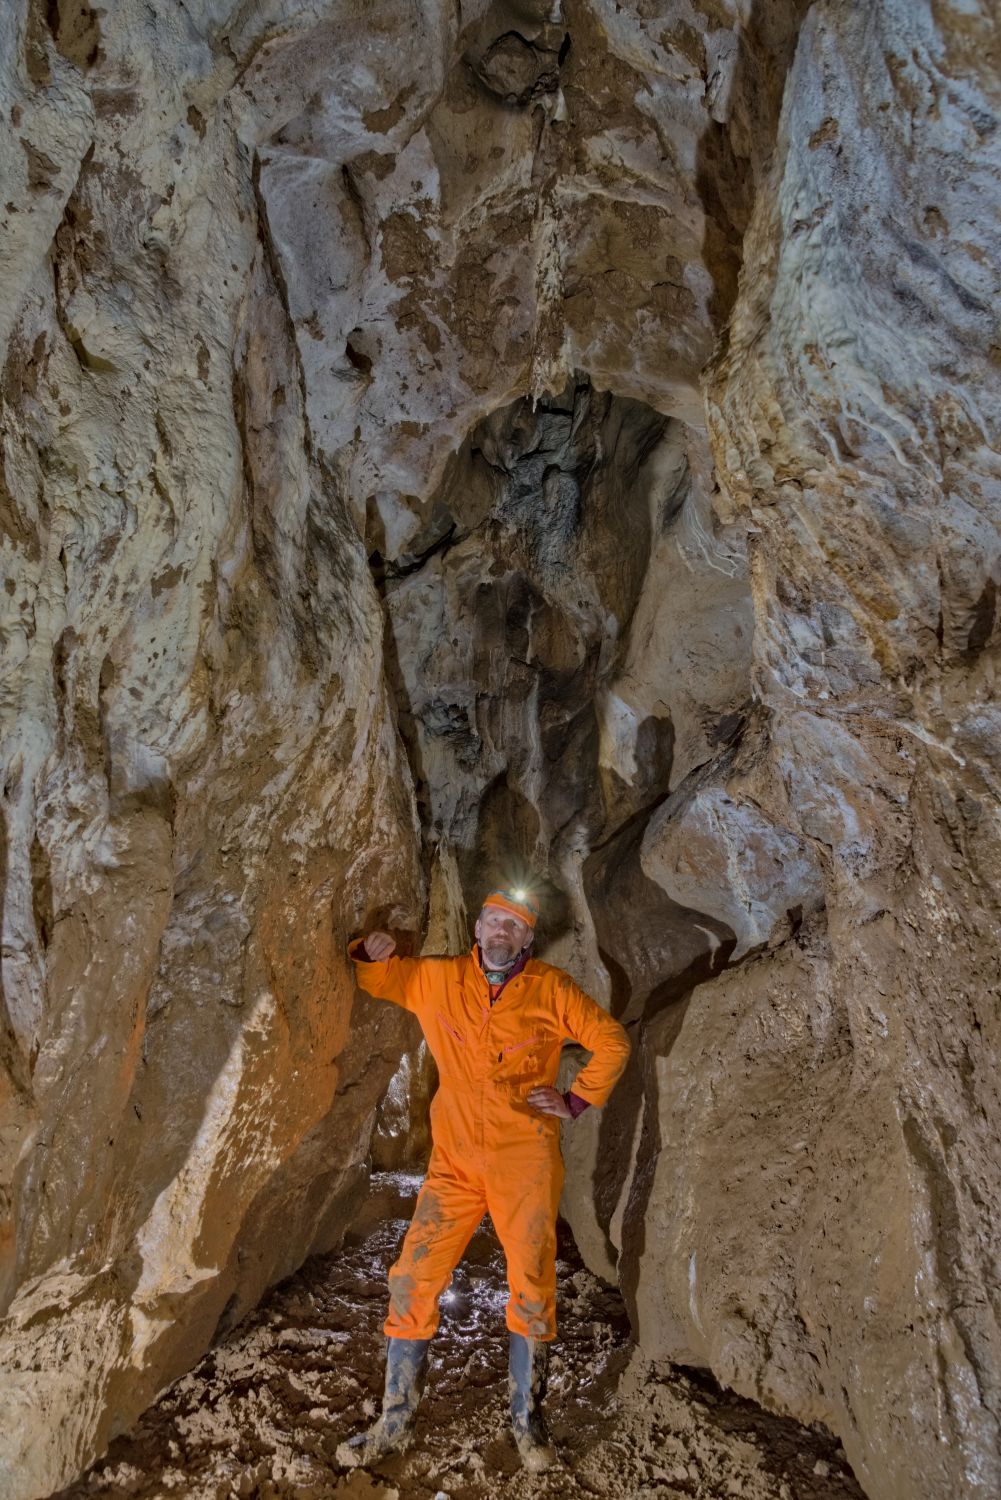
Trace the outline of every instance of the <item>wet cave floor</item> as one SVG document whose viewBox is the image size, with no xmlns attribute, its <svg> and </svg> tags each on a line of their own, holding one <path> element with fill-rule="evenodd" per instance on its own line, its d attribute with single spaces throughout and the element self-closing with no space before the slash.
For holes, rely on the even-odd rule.
<svg viewBox="0 0 1001 1500">
<path fill-rule="evenodd" d="M 838 1443 L 823 1431 L 780 1419 L 721 1389 L 708 1376 L 642 1364 L 634 1348 L 622 1299 L 585 1270 L 569 1232 L 561 1224 L 559 1258 L 560 1337 L 552 1358 L 547 1417 L 562 1462 L 542 1477 L 523 1473 L 507 1429 L 503 1254 L 487 1220 L 479 1228 L 447 1294 L 414 1442 L 406 1455 L 388 1459 L 374 1471 L 343 1471 L 334 1460 L 337 1445 L 373 1418 L 381 1402 L 387 1270 L 406 1231 L 419 1179 L 404 1174 L 377 1175 L 361 1224 L 339 1251 L 310 1260 L 182 1378 L 60 1500 L 177 1496 L 200 1500 L 319 1500 L 335 1494 L 381 1500 L 477 1500 L 481 1497 L 698 1497 L 702 1500 L 864 1500 Z"/>
</svg>

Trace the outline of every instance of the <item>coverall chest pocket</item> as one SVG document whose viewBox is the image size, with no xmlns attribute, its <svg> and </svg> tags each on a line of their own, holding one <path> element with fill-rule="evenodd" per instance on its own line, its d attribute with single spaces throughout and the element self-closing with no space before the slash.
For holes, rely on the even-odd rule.
<svg viewBox="0 0 1001 1500">
<path fill-rule="evenodd" d="M 500 1073 L 510 1077 L 533 1077 L 539 1072 L 541 1065 L 541 1049 L 544 1038 L 540 1035 L 533 1036 L 499 1045 L 496 1055 Z"/>
<path fill-rule="evenodd" d="M 506 1044 L 503 1048 L 503 1056 L 507 1057 L 520 1052 L 529 1047 L 537 1046 L 542 1040 L 541 1036 L 536 1035 L 523 1040 Z"/>
<path fill-rule="evenodd" d="M 443 1011 L 439 1009 L 436 1014 L 436 1019 L 447 1035 L 458 1044 L 461 1046 L 465 1046 L 465 1038 L 461 1031 L 457 1028 L 453 1022 Z"/>
</svg>

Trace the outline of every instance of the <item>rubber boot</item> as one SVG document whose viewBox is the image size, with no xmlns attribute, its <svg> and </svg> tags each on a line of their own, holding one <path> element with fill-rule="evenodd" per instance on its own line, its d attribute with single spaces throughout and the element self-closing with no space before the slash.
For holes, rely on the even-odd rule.
<svg viewBox="0 0 1001 1500">
<path fill-rule="evenodd" d="M 549 1468 L 556 1460 L 556 1453 L 550 1442 L 542 1414 L 542 1404 L 546 1394 L 549 1348 L 547 1343 L 512 1332 L 510 1336 L 509 1385 L 512 1429 L 523 1467 L 530 1472 L 537 1473 Z"/>
<path fill-rule="evenodd" d="M 411 1440 L 417 1409 L 425 1387 L 430 1340 L 390 1337 L 387 1341 L 385 1388 L 381 1415 L 370 1429 L 339 1445 L 336 1456 L 338 1463 L 346 1467 L 367 1466 L 392 1453 L 405 1451 Z"/>
</svg>

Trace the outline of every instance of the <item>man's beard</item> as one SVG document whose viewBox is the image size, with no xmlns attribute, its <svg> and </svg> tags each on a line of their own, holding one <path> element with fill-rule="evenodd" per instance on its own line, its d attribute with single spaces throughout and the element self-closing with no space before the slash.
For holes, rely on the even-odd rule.
<svg viewBox="0 0 1001 1500">
<path fill-rule="evenodd" d="M 505 968 L 517 958 L 521 950 L 513 943 L 503 939 L 493 939 L 486 945 L 482 945 L 482 952 L 488 968 L 501 969 Z"/>
</svg>

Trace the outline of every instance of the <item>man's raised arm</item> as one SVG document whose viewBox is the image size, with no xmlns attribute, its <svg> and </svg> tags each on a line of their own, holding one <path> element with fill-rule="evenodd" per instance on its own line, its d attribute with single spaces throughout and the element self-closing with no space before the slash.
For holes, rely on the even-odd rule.
<svg viewBox="0 0 1001 1500">
<path fill-rule="evenodd" d="M 420 960 L 395 956 L 396 943 L 391 935 L 382 931 L 374 931 L 365 937 L 354 940 L 348 947 L 348 954 L 355 964 L 356 979 L 361 988 L 375 997 L 389 1001 L 411 1011 L 416 1010 L 419 994 L 419 980 Z"/>
</svg>

